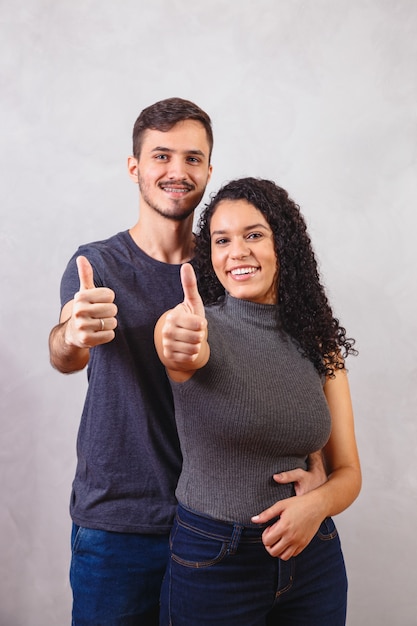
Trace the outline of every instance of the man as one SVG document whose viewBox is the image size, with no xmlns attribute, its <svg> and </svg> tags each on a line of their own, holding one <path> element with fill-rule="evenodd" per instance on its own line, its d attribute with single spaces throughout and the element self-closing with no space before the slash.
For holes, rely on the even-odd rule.
<svg viewBox="0 0 417 626">
<path fill-rule="evenodd" d="M 78 461 L 71 498 L 70 510 L 73 522 L 71 576 L 73 595 L 73 626 L 153 626 L 158 624 L 159 593 L 168 555 L 168 537 L 176 504 L 174 492 L 181 465 L 181 456 L 176 432 L 170 386 L 154 347 L 153 332 L 155 323 L 162 313 L 178 304 L 183 298 L 179 273 L 180 265 L 193 257 L 193 213 L 201 200 L 212 172 L 211 157 L 213 138 L 210 117 L 191 101 L 171 97 L 144 109 L 135 123 L 133 134 L 133 155 L 128 160 L 129 176 L 139 187 L 139 219 L 133 227 L 106 240 L 81 246 L 69 262 L 62 279 L 60 323 L 52 329 L 50 336 L 51 364 L 61 372 L 68 373 L 81 370 L 88 364 L 88 388 L 77 440 Z M 283 476 L 282 481 L 300 480 L 300 488 L 322 478 L 319 470 L 315 479 L 313 472 Z"/>
</svg>

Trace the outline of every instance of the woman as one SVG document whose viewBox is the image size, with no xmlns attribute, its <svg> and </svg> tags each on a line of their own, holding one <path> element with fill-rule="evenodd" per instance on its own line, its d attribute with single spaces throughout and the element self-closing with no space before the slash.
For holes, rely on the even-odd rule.
<svg viewBox="0 0 417 626">
<path fill-rule="evenodd" d="M 334 317 L 318 275 L 316 261 L 299 207 L 289 198 L 287 192 L 270 181 L 247 178 L 225 184 L 202 213 L 196 243 L 195 264 L 202 281 L 198 292 L 193 268 L 187 263 L 181 270 L 185 301 L 161 317 L 155 329 L 155 344 L 171 380 L 184 465 L 177 488 L 178 512 L 171 535 L 171 557 L 161 597 L 162 623 L 177 626 L 213 625 L 236 626 L 286 625 L 297 626 L 340 626 L 345 624 L 347 580 L 339 539 L 331 517 L 347 508 L 359 494 L 361 478 L 350 395 L 344 359 L 355 351 L 343 328 Z M 322 447 L 329 478 L 325 485 L 297 497 L 291 484 L 278 484 L 273 477 L 282 471 L 305 467 L 308 454 Z"/>
</svg>

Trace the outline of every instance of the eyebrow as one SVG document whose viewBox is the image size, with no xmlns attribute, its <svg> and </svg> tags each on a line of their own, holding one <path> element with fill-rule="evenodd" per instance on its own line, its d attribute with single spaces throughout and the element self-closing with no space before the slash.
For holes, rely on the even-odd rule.
<svg viewBox="0 0 417 626">
<path fill-rule="evenodd" d="M 159 152 L 174 153 L 178 151 L 162 146 L 158 146 L 154 148 L 153 148 L 151 152 Z M 196 149 L 191 149 L 183 151 L 184 154 L 188 154 L 193 155 L 205 157 L 206 156 L 204 152 L 200 150 Z"/>
<path fill-rule="evenodd" d="M 270 227 L 260 223 L 255 223 L 257 224 L 250 225 L 244 228 L 244 231 L 249 231 L 255 229 L 262 229 L 266 231 L 270 230 Z M 224 234 L 228 232 L 229 231 L 225 230 L 217 230 L 212 232 L 212 235 L 217 234 L 215 235 Z"/>
</svg>

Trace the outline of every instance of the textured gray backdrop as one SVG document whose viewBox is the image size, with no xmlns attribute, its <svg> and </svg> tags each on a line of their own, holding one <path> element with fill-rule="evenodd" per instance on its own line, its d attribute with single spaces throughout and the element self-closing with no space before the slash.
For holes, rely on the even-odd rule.
<svg viewBox="0 0 417 626">
<path fill-rule="evenodd" d="M 416 296 L 417 159 L 416 139 L 417 4 L 412 0 L 209 0 L 138 0 L 0 0 L 1 127 L 0 318 L 1 433 L 0 446 L 0 626 L 64 626 L 70 622 L 68 502 L 75 461 L 75 438 L 85 387 L 85 372 L 67 377 L 54 372 L 48 364 L 47 337 L 59 314 L 59 278 L 68 259 L 79 243 L 108 236 L 133 224 L 137 216 L 137 190 L 126 175 L 132 125 L 141 109 L 159 99 L 176 95 L 194 100 L 211 114 L 215 130 L 214 173 L 210 192 L 228 179 L 243 175 L 269 176 L 288 189 L 305 213 L 335 311 L 358 342 L 360 357 L 351 360 L 350 373 L 364 477 L 363 492 L 351 509 L 337 518 L 350 576 L 349 626 L 416 626 L 417 489 L 416 454 L 417 441 Z"/>
</svg>

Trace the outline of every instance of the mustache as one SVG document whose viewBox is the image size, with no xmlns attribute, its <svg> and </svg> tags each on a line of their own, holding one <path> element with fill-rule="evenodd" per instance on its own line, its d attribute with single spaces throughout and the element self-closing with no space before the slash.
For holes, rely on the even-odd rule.
<svg viewBox="0 0 417 626">
<path fill-rule="evenodd" d="M 189 183 L 184 180 L 171 180 L 167 181 L 163 181 L 159 182 L 158 186 L 161 187 L 167 187 L 176 186 L 184 188 L 190 191 L 195 189 L 195 186 L 190 183 Z"/>
</svg>

